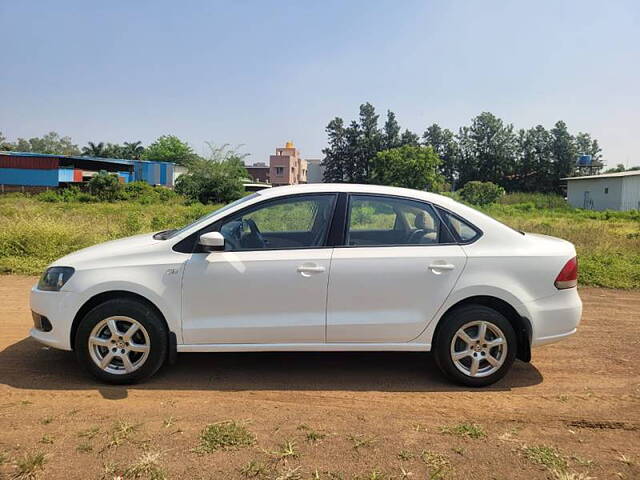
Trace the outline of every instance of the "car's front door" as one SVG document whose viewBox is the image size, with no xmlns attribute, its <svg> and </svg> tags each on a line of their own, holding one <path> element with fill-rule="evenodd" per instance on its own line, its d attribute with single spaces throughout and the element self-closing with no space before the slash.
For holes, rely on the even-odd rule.
<svg viewBox="0 0 640 480">
<path fill-rule="evenodd" d="M 183 281 L 183 336 L 185 344 L 274 344 L 323 343 L 325 338 L 326 304 L 327 286 L 332 248 L 324 246 L 336 198 L 334 194 L 308 194 L 269 200 L 231 215 L 210 228 L 221 232 L 225 238 L 225 251 L 207 253 L 195 251 L 186 265 Z"/>
<path fill-rule="evenodd" d="M 365 195 L 350 195 L 344 246 L 335 248 L 332 259 L 327 311 L 327 342 L 372 343 L 400 343 L 409 342 L 420 334 L 451 292 L 466 263 L 466 255 L 460 246 L 456 244 L 450 231 L 429 204 L 396 197 Z"/>
</svg>

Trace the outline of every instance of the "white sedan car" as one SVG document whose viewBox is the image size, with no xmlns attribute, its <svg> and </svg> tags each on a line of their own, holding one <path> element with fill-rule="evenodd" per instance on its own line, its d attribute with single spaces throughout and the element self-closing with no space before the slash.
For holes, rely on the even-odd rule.
<svg viewBox="0 0 640 480">
<path fill-rule="evenodd" d="M 51 347 L 74 351 L 80 363 L 100 380 L 113 383 L 131 383 L 153 375 L 165 362 L 174 362 L 177 352 L 305 351 L 432 351 L 439 369 L 451 379 L 467 386 L 484 386 L 503 378 L 516 358 L 529 362 L 531 347 L 558 341 L 575 333 L 583 309 L 577 290 L 577 264 L 575 246 L 561 239 L 516 231 L 473 209 L 444 196 L 407 189 L 371 185 L 315 184 L 267 189 L 242 198 L 181 229 L 141 235 L 97 245 L 66 256 L 50 265 L 30 294 L 34 323 L 30 336 Z"/>
</svg>

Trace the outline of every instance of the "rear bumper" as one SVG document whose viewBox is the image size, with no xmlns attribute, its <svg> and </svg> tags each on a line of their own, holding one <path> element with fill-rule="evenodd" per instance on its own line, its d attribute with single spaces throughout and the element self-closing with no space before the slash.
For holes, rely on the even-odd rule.
<svg viewBox="0 0 640 480">
<path fill-rule="evenodd" d="M 564 289 L 551 296 L 524 304 L 529 313 L 532 329 L 532 339 L 531 343 L 533 347 L 557 342 L 574 334 L 580 322 L 582 313 L 582 303 L 576 288 Z"/>
<path fill-rule="evenodd" d="M 50 325 L 50 331 L 45 331 L 39 323 L 34 321 L 34 327 L 29 332 L 31 337 L 44 344 L 51 347 L 64 350 L 71 350 L 70 339 L 71 327 L 75 313 L 75 308 L 77 301 L 77 294 L 63 291 L 57 292 L 43 291 L 39 290 L 34 286 L 31 291 L 30 298 L 30 305 L 32 312 L 38 316 L 46 317 Z"/>
</svg>

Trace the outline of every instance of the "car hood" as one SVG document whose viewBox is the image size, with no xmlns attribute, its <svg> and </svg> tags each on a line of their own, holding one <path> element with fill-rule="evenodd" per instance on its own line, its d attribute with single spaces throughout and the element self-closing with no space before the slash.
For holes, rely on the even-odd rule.
<svg viewBox="0 0 640 480">
<path fill-rule="evenodd" d="M 151 246 L 157 244 L 162 241 L 153 238 L 154 233 L 146 233 L 106 242 L 82 249 L 67 255 L 55 261 L 51 266 L 70 266 L 76 268 L 80 265 L 96 260 L 102 260 L 118 256 L 124 256 L 144 250 L 146 250 Z"/>
</svg>

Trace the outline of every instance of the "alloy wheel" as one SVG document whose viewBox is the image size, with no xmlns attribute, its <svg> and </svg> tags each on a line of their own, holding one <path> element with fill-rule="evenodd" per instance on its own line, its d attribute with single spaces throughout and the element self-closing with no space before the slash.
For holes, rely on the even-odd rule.
<svg viewBox="0 0 640 480">
<path fill-rule="evenodd" d="M 457 369 L 467 376 L 477 378 L 489 376 L 498 371 L 505 361 L 508 347 L 506 338 L 501 329 L 494 324 L 486 321 L 473 321 L 467 323 L 457 330 L 451 342 L 450 351 L 451 358 Z"/>
<path fill-rule="evenodd" d="M 149 334 L 142 324 L 135 319 L 125 316 L 112 316 L 99 321 L 90 333 L 88 340 L 88 347 L 91 358 L 100 369 L 108 373 L 119 375 L 129 374 L 139 369 L 146 361 L 149 355 L 151 344 Z"/>
</svg>

